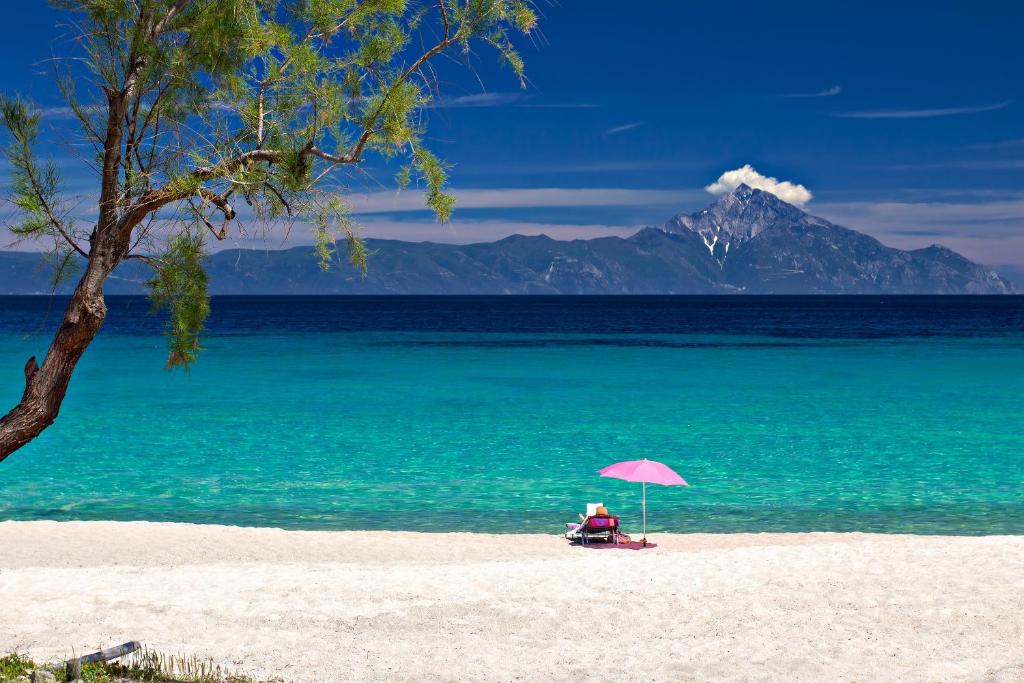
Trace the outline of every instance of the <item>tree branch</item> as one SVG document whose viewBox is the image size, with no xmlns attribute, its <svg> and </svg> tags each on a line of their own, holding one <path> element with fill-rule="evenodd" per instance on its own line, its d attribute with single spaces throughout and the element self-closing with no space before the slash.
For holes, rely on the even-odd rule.
<svg viewBox="0 0 1024 683">
<path fill-rule="evenodd" d="M 35 356 L 31 356 L 28 360 L 24 368 L 24 372 L 26 384 L 27 385 L 31 382 L 32 378 L 39 369 Z"/>
<path fill-rule="evenodd" d="M 139 260 L 159 271 L 166 264 L 160 259 L 155 257 L 139 254 L 129 254 L 124 257 L 125 260 Z"/>
<path fill-rule="evenodd" d="M 33 193 L 38 200 L 47 220 L 58 233 L 68 244 L 74 250 L 83 257 L 88 258 L 88 254 L 65 229 L 62 222 L 58 219 L 53 208 L 43 192 L 35 173 L 33 164 L 29 164 L 24 169 L 24 174 L 28 179 Z M 25 145 L 26 154 L 29 146 Z"/>
<path fill-rule="evenodd" d="M 225 215 L 225 221 L 233 220 L 237 215 L 228 201 L 226 195 L 220 195 L 206 188 L 199 188 L 199 195 L 205 200 L 216 206 Z"/>
<path fill-rule="evenodd" d="M 175 5 L 171 7 L 160 21 L 155 25 L 152 33 L 152 37 L 157 37 L 163 33 L 178 14 L 185 9 L 192 0 L 180 0 Z"/>
<path fill-rule="evenodd" d="M 219 241 L 226 239 L 227 235 L 227 228 L 228 220 L 226 217 L 219 232 L 202 212 L 201 208 L 196 206 L 190 198 L 189 204 L 198 219 L 201 220 L 213 236 Z"/>
<path fill-rule="evenodd" d="M 270 183 L 264 183 L 265 187 L 269 189 L 277 198 L 284 207 L 288 215 L 291 216 L 292 214 L 292 209 L 290 204 L 286 200 L 280 191 Z"/>
<path fill-rule="evenodd" d="M 282 160 L 283 155 L 280 151 L 256 149 L 239 155 L 212 165 L 198 168 L 193 171 L 193 176 L 202 181 L 213 180 L 231 173 L 250 164 L 259 162 L 278 163 Z"/>
<path fill-rule="evenodd" d="M 416 73 L 436 55 L 453 44 L 445 0 L 438 0 L 438 6 L 443 20 L 444 34 L 442 39 L 413 62 L 391 83 L 373 114 L 369 117 L 366 127 L 350 151 L 342 155 L 332 154 L 321 149 L 311 141 L 299 152 L 300 158 L 312 156 L 336 165 L 358 163 L 372 135 L 377 132 L 375 125 L 391 98 L 400 86 Z M 122 229 L 131 230 L 148 215 L 173 202 L 188 198 L 197 194 L 219 208 L 226 215 L 224 224 L 219 232 L 197 211 L 213 234 L 220 239 L 224 239 L 228 222 L 235 217 L 235 212 L 224 196 L 202 187 L 195 191 L 172 191 L 170 186 L 144 193 L 134 207 L 125 213 L 121 220 Z M 223 178 L 237 170 L 255 163 L 279 164 L 285 156 L 280 150 L 267 150 L 258 148 L 208 166 L 199 167 L 192 172 L 192 177 L 201 182 Z M 154 31 L 161 30 L 175 15 L 186 7 L 189 0 L 180 0 L 168 13 Z M 271 188 L 280 199 L 280 193 Z M 261 83 L 261 95 L 265 84 Z M 308 32 L 304 40 L 310 38 Z"/>
<path fill-rule="evenodd" d="M 388 101 L 399 86 L 415 73 L 433 57 L 447 48 L 454 42 L 451 37 L 447 11 L 444 0 L 437 0 L 442 15 L 444 30 L 444 35 L 443 39 L 413 62 L 393 83 L 385 94 L 376 110 L 369 120 L 366 128 L 351 151 L 342 157 L 337 157 L 343 160 L 334 163 L 350 163 L 359 161 L 367 143 L 375 131 L 373 127 Z M 316 155 L 331 161 L 329 156 Z"/>
</svg>

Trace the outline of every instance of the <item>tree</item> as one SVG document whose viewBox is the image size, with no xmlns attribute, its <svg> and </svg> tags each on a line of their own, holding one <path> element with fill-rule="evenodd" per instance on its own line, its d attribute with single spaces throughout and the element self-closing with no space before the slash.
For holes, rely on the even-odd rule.
<svg viewBox="0 0 1024 683">
<path fill-rule="evenodd" d="M 490 45 L 523 83 L 523 63 L 511 40 L 514 34 L 530 34 L 537 22 L 530 0 L 254 0 L 60 0 L 55 3 L 74 17 L 79 56 L 58 64 L 57 83 L 93 155 L 98 188 L 94 223 L 84 227 L 61 192 L 59 170 L 35 155 L 41 113 L 22 99 L 3 98 L 0 113 L 12 140 L 6 153 L 13 169 L 11 199 L 19 220 L 11 229 L 17 236 L 51 243 L 59 277 L 84 260 L 84 269 L 41 366 L 31 357 L 25 367 L 25 388 L 20 402 L 0 420 L 0 462 L 55 421 L 76 365 L 106 318 L 103 284 L 120 263 L 136 258 L 154 269 L 149 288 L 155 306 L 168 310 L 169 367 L 195 363 L 209 304 L 203 259 L 208 239 L 223 240 L 237 223 L 235 206 L 240 198 L 265 229 L 286 229 L 292 220 L 313 224 L 319 260 L 325 269 L 334 257 L 337 236 L 347 238 L 348 260 L 365 271 L 368 256 L 349 219 L 342 192 L 344 176 L 370 155 L 402 159 L 396 184 L 422 183 L 426 203 L 443 222 L 449 217 L 455 200 L 444 191 L 447 166 L 423 145 L 424 112 L 435 95 L 433 62 L 444 54 L 465 62 L 477 44 Z"/>
</svg>

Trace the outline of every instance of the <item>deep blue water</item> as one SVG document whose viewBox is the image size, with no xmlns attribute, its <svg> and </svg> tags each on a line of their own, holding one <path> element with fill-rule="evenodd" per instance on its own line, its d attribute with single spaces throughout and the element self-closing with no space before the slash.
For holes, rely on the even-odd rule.
<svg viewBox="0 0 1024 683">
<path fill-rule="evenodd" d="M 639 521 L 639 487 L 598 477 L 595 470 L 616 460 L 649 457 L 671 464 L 692 484 L 689 488 L 649 488 L 650 528 L 678 531 L 850 530 L 971 534 L 1024 532 L 1024 297 L 223 297 L 215 299 L 203 356 L 191 373 L 166 372 L 162 320 L 142 298 L 111 298 L 109 322 L 82 362 L 58 422 L 35 442 L 0 464 L 0 519 L 146 519 L 312 528 L 404 528 L 434 530 L 554 531 L 588 501 L 602 500 L 634 527 Z M 12 406 L 21 392 L 22 368 L 29 354 L 41 356 L 63 309 L 60 298 L 0 297 L 0 402 Z"/>
</svg>

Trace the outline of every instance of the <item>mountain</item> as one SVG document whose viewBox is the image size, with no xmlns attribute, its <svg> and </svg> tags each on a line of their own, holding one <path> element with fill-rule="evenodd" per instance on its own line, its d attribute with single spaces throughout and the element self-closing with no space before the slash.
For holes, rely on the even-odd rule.
<svg viewBox="0 0 1024 683">
<path fill-rule="evenodd" d="M 940 245 L 908 251 L 887 247 L 872 237 L 808 214 L 767 192 L 743 185 L 700 213 L 676 216 L 663 227 L 667 232 L 699 235 L 710 256 L 720 264 L 725 281 L 746 293 L 808 294 L 1002 294 L 1011 292 L 1011 285 L 990 269 L 979 265 Z"/>
<path fill-rule="evenodd" d="M 309 248 L 299 247 L 284 251 L 235 250 L 217 253 L 209 261 L 211 279 L 215 292 L 229 294 L 596 294 L 710 293 L 728 290 L 717 283 L 720 268 L 698 251 L 699 241 L 649 228 L 628 239 L 609 237 L 588 240 L 558 241 L 546 236 L 511 236 L 493 243 L 458 245 L 367 239 L 370 255 L 369 274 L 364 278 L 346 264 L 325 272 L 319 270 Z"/>
<path fill-rule="evenodd" d="M 939 245 L 908 251 L 887 247 L 874 238 L 808 214 L 770 194 L 744 185 L 698 213 L 677 215 L 662 226 L 645 228 L 632 236 L 559 241 L 546 236 L 515 235 L 496 242 L 462 245 L 367 239 L 370 258 L 367 278 L 345 264 L 326 272 L 320 270 L 309 246 L 284 250 L 225 250 L 210 256 L 207 264 L 213 294 L 702 294 L 729 293 L 776 294 L 1004 294 L 1013 291 L 1008 282 L 989 269 Z M 0 294 L 44 293 L 52 290 L 38 255 L 8 252 L 0 254 Z M 133 261 L 117 269 L 106 290 L 112 294 L 140 293 L 149 274 L 143 265 Z M 64 285 L 57 291 L 69 291 L 72 285 Z"/>
<path fill-rule="evenodd" d="M 1024 266 L 1006 265 L 996 267 L 996 271 L 1004 280 L 1008 281 L 1015 291 L 1021 291 L 1024 286 Z"/>
</svg>

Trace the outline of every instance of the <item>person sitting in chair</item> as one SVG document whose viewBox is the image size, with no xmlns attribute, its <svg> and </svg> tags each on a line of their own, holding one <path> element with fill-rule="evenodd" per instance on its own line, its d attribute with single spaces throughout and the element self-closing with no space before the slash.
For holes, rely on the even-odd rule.
<svg viewBox="0 0 1024 683">
<path fill-rule="evenodd" d="M 590 540 L 600 540 L 615 543 L 619 543 L 624 535 L 619 533 L 619 519 L 611 515 L 603 504 L 588 505 L 587 515 L 580 514 L 581 523 L 571 525 L 570 532 L 566 535 L 572 540 L 578 540 L 585 544 Z"/>
<path fill-rule="evenodd" d="M 608 512 L 607 508 L 603 505 L 599 505 L 594 508 L 594 512 L 589 517 L 595 517 L 606 518 L 611 516 Z M 582 522 L 584 522 L 589 518 L 586 516 L 579 512 L 579 516 Z"/>
</svg>

